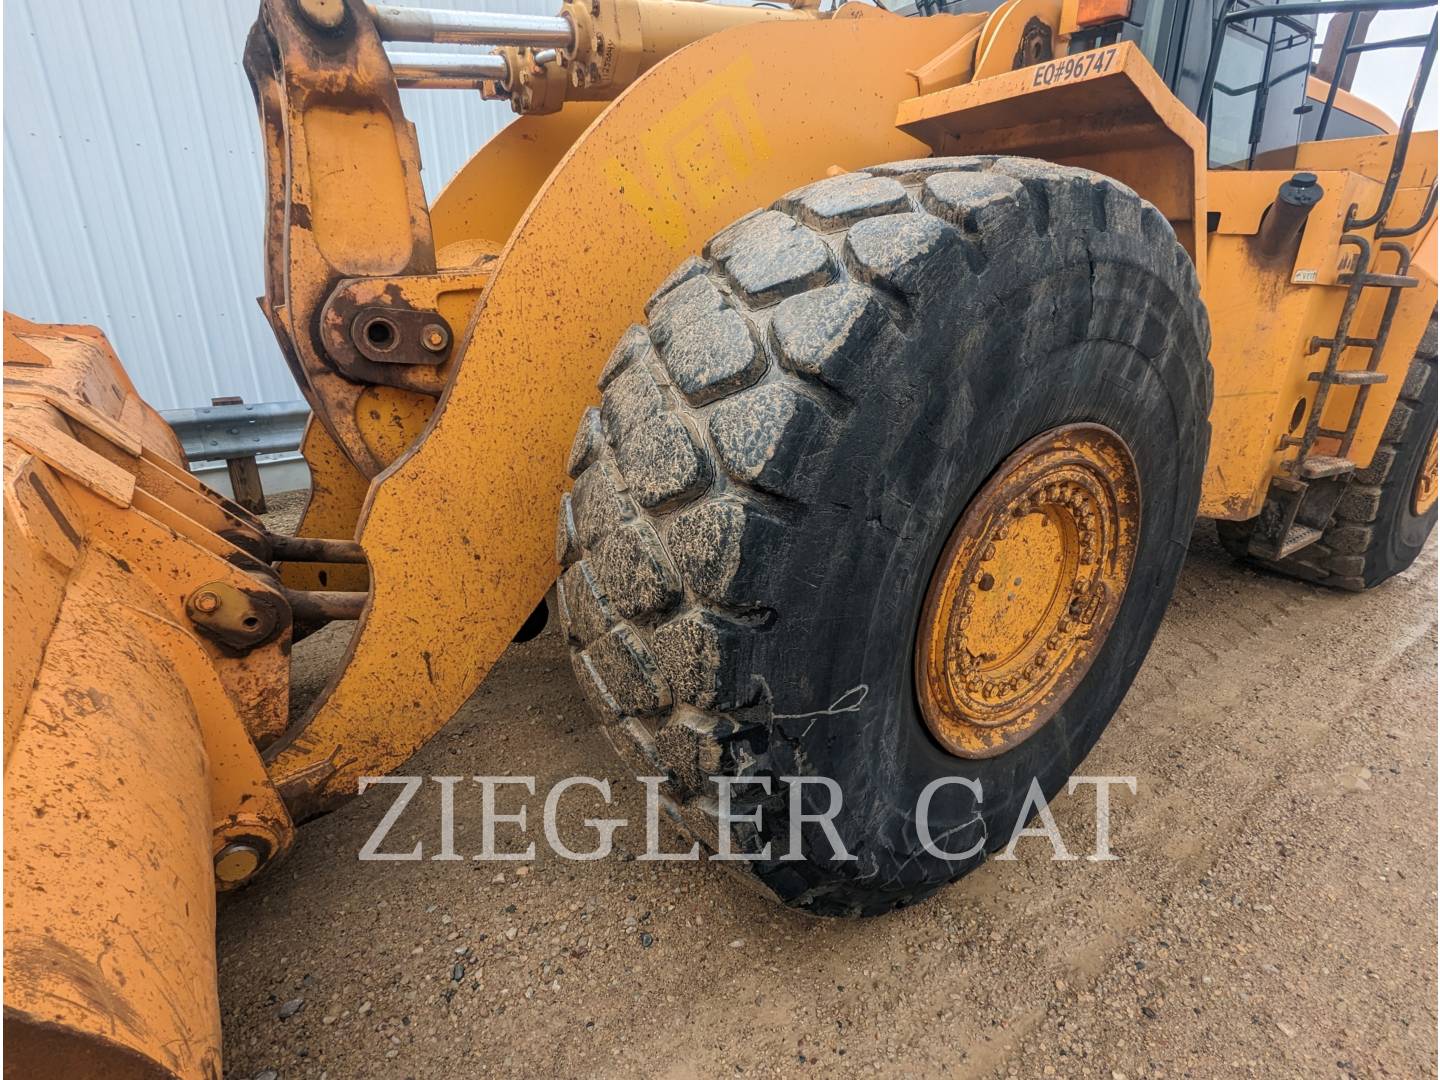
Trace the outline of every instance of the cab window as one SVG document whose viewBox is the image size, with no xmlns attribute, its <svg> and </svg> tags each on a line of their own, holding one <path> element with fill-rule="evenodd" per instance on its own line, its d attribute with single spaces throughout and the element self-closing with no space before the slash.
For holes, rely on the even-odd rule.
<svg viewBox="0 0 1440 1080">
<path fill-rule="evenodd" d="M 1252 132 L 1260 90 L 1265 73 L 1268 39 L 1259 38 L 1247 28 L 1235 26 L 1230 29 L 1217 66 L 1208 126 L 1210 131 L 1210 163 L 1212 167 L 1247 164 L 1251 156 Z"/>
<path fill-rule="evenodd" d="M 1255 19 L 1232 23 L 1217 46 L 1220 50 L 1207 124 L 1210 130 L 1211 167 L 1249 168 L 1256 156 L 1270 150 L 1294 146 L 1301 142 L 1301 127 L 1314 40 L 1315 16 L 1273 18 L 1258 13 Z M 1185 53 L 1190 62 L 1182 65 L 1181 86 L 1194 94 L 1196 106 L 1202 89 L 1207 50 L 1186 48 Z M 1204 35 L 1205 41 L 1213 32 L 1213 21 L 1222 9 L 1222 0 L 1193 4 L 1190 35 Z M 1194 25 L 1194 10 L 1201 11 L 1201 25 Z M 1248 5 L 1261 13 L 1264 5 Z"/>
<path fill-rule="evenodd" d="M 1375 124 L 1348 113 L 1336 106 L 1332 109 L 1325 131 L 1325 140 L 1341 139 L 1386 134 L 1385 129 Z M 1302 120 L 1301 141 L 1314 141 L 1318 132 L 1319 120 L 1324 107 L 1324 99 L 1307 98 L 1306 104 L 1309 108 Z"/>
</svg>

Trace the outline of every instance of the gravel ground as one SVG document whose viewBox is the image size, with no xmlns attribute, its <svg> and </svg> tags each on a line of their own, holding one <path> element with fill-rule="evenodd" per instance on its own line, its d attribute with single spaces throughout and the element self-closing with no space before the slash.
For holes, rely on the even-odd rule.
<svg viewBox="0 0 1440 1080">
<path fill-rule="evenodd" d="M 1171 610 L 1144 669 L 1084 771 L 1138 777 L 1138 795 L 1115 795 L 1112 862 L 1052 862 L 1044 840 L 1021 841 L 1016 862 L 993 862 L 922 905 L 875 921 L 822 922 L 771 907 L 713 864 L 633 862 L 644 830 L 622 830 L 612 859 L 566 862 L 540 843 L 535 863 L 361 862 L 356 855 L 396 793 L 383 787 L 303 829 L 289 861 L 256 886 L 222 900 L 218 938 L 228 1077 L 710 1076 L 1217 1077 L 1434 1077 L 1436 1056 L 1436 559 L 1433 541 L 1410 571 L 1376 592 L 1352 597 L 1253 572 L 1228 560 L 1203 522 Z M 509 651 L 480 690 L 407 769 L 417 775 L 534 774 L 541 794 L 530 800 L 533 832 L 544 790 L 571 773 L 611 779 L 616 805 L 584 812 L 644 821 L 643 794 L 589 720 L 556 629 Z M 345 638 L 333 628 L 296 647 L 295 698 L 316 695 L 338 660 Z M 428 783 L 415 798 L 384 846 L 395 852 L 436 837 L 440 786 Z M 1061 834 L 1083 855 L 1094 832 L 1092 791 L 1053 804 Z M 478 788 L 456 794 L 456 850 L 480 850 Z M 594 834 L 575 823 L 560 835 L 578 849 Z M 515 829 L 499 828 L 501 847 L 522 847 Z M 278 500 L 276 520 L 293 519 L 294 506 Z"/>
</svg>

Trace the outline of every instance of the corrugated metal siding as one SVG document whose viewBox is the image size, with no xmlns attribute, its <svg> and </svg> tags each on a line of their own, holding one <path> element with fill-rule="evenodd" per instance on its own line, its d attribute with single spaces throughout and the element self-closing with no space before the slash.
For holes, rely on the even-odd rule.
<svg viewBox="0 0 1440 1080">
<path fill-rule="evenodd" d="M 254 300 L 262 290 L 263 170 L 253 100 L 240 62 L 243 44 L 259 5 L 253 0 L 7 0 L 4 15 L 4 307 L 33 320 L 97 324 L 107 333 L 143 395 L 161 409 L 208 404 L 211 397 L 234 394 L 253 402 L 293 399 L 299 396 Z M 432 199 L 446 180 L 512 116 L 509 107 L 463 91 L 405 91 L 404 106 L 419 132 L 426 190 Z M 484 8 L 554 14 L 559 0 L 498 0 Z M 444 0 L 427 0 L 423 7 L 481 6 Z"/>
</svg>

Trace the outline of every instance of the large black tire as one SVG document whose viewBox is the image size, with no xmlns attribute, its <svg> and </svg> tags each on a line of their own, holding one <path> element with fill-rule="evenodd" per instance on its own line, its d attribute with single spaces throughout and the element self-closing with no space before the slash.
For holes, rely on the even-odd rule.
<svg viewBox="0 0 1440 1080">
<path fill-rule="evenodd" d="M 556 593 L 579 679 L 617 748 L 642 774 L 663 775 L 676 818 L 711 850 L 718 844 L 714 775 L 771 777 L 775 795 L 737 787 L 735 813 L 764 809 L 763 825 L 731 828 L 735 850 L 757 852 L 770 843 L 772 859 L 743 866 L 779 900 L 821 914 L 874 914 L 916 901 L 980 863 L 946 861 L 923 851 L 915 827 L 916 796 L 932 778 L 961 775 L 983 783 L 983 805 L 951 785 L 932 804 L 931 831 L 947 851 L 1004 847 L 1033 777 L 1051 797 L 1091 749 L 1145 658 L 1186 554 L 1209 437 L 1209 331 L 1191 262 L 1162 215 L 1123 186 L 1088 171 L 1023 159 L 970 157 L 899 162 L 817 182 L 726 228 L 659 288 L 601 373 L 602 405 L 585 413 L 569 465 L 576 486 L 563 502 L 557 547 L 564 570 Z M 1107 425 L 1127 442 L 1138 464 L 1143 512 L 1134 569 L 1111 633 L 1058 715 L 1014 750 L 982 761 L 953 757 L 932 738 L 920 715 L 912 676 L 917 624 L 931 570 L 959 514 L 1000 461 L 1036 434 L 1079 420 Z M 806 828 L 799 861 L 789 861 L 783 776 L 831 776 L 845 797 L 836 825 L 854 861 L 835 860 L 821 830 Z"/>
<path fill-rule="evenodd" d="M 1369 467 L 1355 474 L 1321 539 L 1281 561 L 1256 559 L 1247 554 L 1253 522 L 1215 522 L 1223 546 L 1237 558 L 1295 578 L 1350 591 L 1371 589 L 1411 566 L 1437 523 L 1436 505 L 1416 515 L 1412 496 L 1437 430 L 1436 366 L 1437 362 L 1437 324 L 1433 315 L 1409 368 L 1402 389 Z"/>
</svg>

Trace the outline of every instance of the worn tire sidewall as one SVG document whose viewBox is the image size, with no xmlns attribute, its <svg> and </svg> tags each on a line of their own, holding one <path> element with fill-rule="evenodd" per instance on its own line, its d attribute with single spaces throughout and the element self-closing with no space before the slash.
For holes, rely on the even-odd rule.
<svg viewBox="0 0 1440 1080">
<path fill-rule="evenodd" d="M 1178 576 L 1193 522 L 1208 439 L 1208 385 L 1196 388 L 1206 360 L 1198 305 L 1133 237 L 1109 238 L 1108 262 L 1118 285 L 1172 313 L 1164 361 L 1147 358 L 1132 344 L 1088 338 L 1093 265 L 1072 258 L 1091 246 L 1061 233 L 1047 245 L 1018 245 L 1009 266 L 990 272 L 991 289 L 935 288 L 922 315 L 926 324 L 874 367 L 880 372 L 830 455 L 805 527 L 791 530 L 792 544 L 770 563 L 771 594 L 785 632 L 764 636 L 753 657 L 777 714 L 768 751 L 778 770 L 837 780 L 845 803 L 835 823 L 854 862 L 832 860 L 828 838 L 813 826 L 804 833 L 805 857 L 837 875 L 879 884 L 882 892 L 918 896 L 966 872 L 984 856 L 950 861 L 919 852 L 915 816 L 920 791 L 941 777 L 965 777 L 982 785 L 980 806 L 963 786 L 940 787 L 929 808 L 930 833 L 950 853 L 1006 845 L 1034 780 L 1048 799 L 1057 793 L 1097 740 L 1145 657 Z M 1126 440 L 1139 470 L 1143 516 L 1133 573 L 1114 626 L 1088 672 L 1053 719 L 1018 747 L 992 759 L 966 761 L 937 745 L 923 722 L 913 687 L 913 659 L 921 605 L 939 553 L 965 506 L 1002 461 L 1029 438 L 1059 426 L 1078 422 L 1102 423 Z M 806 891 L 805 876 L 781 863 L 761 873 L 783 898 Z M 808 716 L 846 698 L 859 685 L 868 689 L 859 711 Z M 780 844 L 785 823 L 767 821 L 761 835 Z"/>
<path fill-rule="evenodd" d="M 1376 520 L 1383 537 L 1383 547 L 1366 571 L 1366 587 L 1376 585 L 1408 567 L 1415 559 L 1433 530 L 1437 520 L 1437 505 L 1432 505 L 1425 514 L 1416 515 L 1413 510 L 1413 495 L 1426 452 L 1437 431 L 1437 402 L 1433 360 L 1418 401 L 1414 404 L 1391 471 L 1399 482 L 1384 486 Z"/>
</svg>

